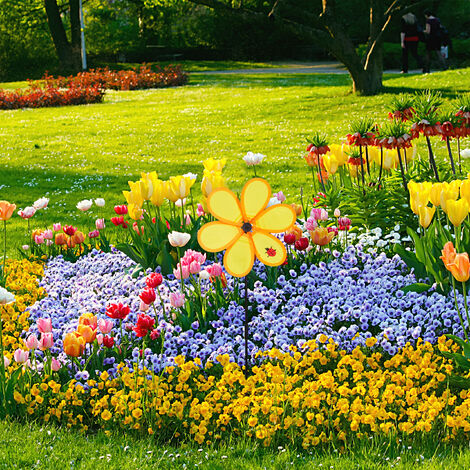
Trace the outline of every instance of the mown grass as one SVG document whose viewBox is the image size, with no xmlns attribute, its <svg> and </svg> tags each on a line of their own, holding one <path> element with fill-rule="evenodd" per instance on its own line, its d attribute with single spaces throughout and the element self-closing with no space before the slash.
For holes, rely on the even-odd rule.
<svg viewBox="0 0 470 470">
<path fill-rule="evenodd" d="M 161 445 L 152 437 L 136 438 L 120 433 L 108 436 L 103 433 L 84 435 L 72 431 L 33 424 L 22 425 L 10 422 L 0 422 L 0 469 L 45 469 L 49 470 L 76 469 L 168 469 L 249 470 L 300 469 L 383 470 L 393 468 L 399 470 L 419 469 L 440 470 L 463 469 L 470 467 L 470 451 L 466 448 L 453 448 L 431 441 L 415 446 L 383 440 L 350 444 L 346 450 L 330 449 L 306 451 L 300 449 L 279 447 L 272 449 L 254 446 L 252 442 L 241 439 L 216 447 L 193 444 L 183 444 L 177 447 Z"/>
<path fill-rule="evenodd" d="M 385 76 L 385 93 L 374 97 L 361 97 L 351 94 L 349 76 L 330 74 L 192 75 L 188 86 L 178 88 L 121 92 L 108 91 L 104 104 L 70 107 L 0 111 L 0 198 L 15 202 L 19 208 L 29 205 L 38 197 L 47 196 L 51 200 L 49 208 L 32 220 L 40 226 L 58 221 L 64 222 L 85 223 L 88 216 L 81 216 L 74 206 L 80 199 L 104 196 L 108 202 L 104 215 L 111 216 L 113 204 L 123 202 L 121 191 L 126 188 L 128 180 L 137 179 L 142 171 L 156 170 L 162 178 L 190 171 L 201 174 L 201 162 L 208 157 L 225 157 L 228 161 L 225 173 L 232 188 L 238 189 L 250 175 L 241 158 L 249 150 L 267 155 L 260 174 L 267 177 L 275 191 L 281 190 L 296 199 L 301 187 L 311 186 L 311 177 L 302 157 L 307 137 L 318 130 L 326 133 L 334 141 L 340 142 L 348 131 L 351 120 L 368 115 L 380 121 L 386 119 L 386 110 L 393 93 L 408 92 L 430 88 L 441 91 L 445 97 L 452 98 L 458 93 L 470 91 L 470 68 L 425 75 Z M 14 246 L 22 243 L 26 224 L 16 216 L 8 225 L 14 244 L 9 243 L 11 253 Z M 444 152 L 442 144 L 436 140 L 436 145 Z"/>
</svg>

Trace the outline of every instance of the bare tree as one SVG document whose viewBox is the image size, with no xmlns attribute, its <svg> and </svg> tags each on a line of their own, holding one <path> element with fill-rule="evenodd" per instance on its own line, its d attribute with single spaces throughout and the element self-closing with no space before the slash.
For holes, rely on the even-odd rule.
<svg viewBox="0 0 470 470">
<path fill-rule="evenodd" d="M 382 87 L 383 64 L 382 47 L 383 35 L 393 19 L 421 2 L 410 0 L 363 0 L 366 7 L 361 14 L 369 14 L 369 37 L 367 42 L 366 51 L 363 57 L 358 54 L 355 43 L 348 33 L 344 18 L 352 12 L 345 11 L 346 2 L 340 2 L 336 0 L 311 0 L 312 9 L 300 8 L 298 0 L 271 0 L 271 7 L 268 18 L 319 44 L 346 67 L 352 78 L 354 91 L 366 95 L 372 95 L 378 93 Z M 266 18 L 266 12 L 241 6 L 234 7 L 232 1 L 216 0 L 188 0 L 191 2 L 246 19 L 261 18 Z"/>
</svg>

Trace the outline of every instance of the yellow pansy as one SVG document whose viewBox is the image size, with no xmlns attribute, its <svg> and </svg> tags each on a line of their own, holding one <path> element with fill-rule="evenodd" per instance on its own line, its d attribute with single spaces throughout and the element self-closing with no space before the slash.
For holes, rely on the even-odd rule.
<svg viewBox="0 0 470 470">
<path fill-rule="evenodd" d="M 212 171 L 205 170 L 201 184 L 201 189 L 203 194 L 206 198 L 216 189 L 225 187 L 225 179 L 221 172 Z"/>
<path fill-rule="evenodd" d="M 217 252 L 226 250 L 224 257 L 224 265 L 227 272 L 236 277 L 246 276 L 251 270 L 256 256 L 264 264 L 270 266 L 279 266 L 286 260 L 286 250 L 284 244 L 270 233 L 281 233 L 287 230 L 295 223 L 296 215 L 292 207 L 286 204 L 277 204 L 267 208 L 271 195 L 271 188 L 265 180 L 260 178 L 254 178 L 247 182 L 243 189 L 239 200 L 233 192 L 226 188 L 220 188 L 212 192 L 207 201 L 209 212 L 218 220 L 204 225 L 198 232 L 198 242 L 203 249 L 209 252 Z"/>
<path fill-rule="evenodd" d="M 226 159 L 225 158 L 219 159 L 215 159 L 211 157 L 212 158 L 206 159 L 203 163 L 204 169 L 211 172 L 221 172 L 223 169 L 226 163 Z"/>
</svg>

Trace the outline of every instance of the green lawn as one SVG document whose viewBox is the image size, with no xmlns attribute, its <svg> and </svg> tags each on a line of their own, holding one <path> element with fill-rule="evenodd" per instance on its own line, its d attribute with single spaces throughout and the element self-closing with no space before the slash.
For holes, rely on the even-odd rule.
<svg viewBox="0 0 470 470">
<path fill-rule="evenodd" d="M 85 436 L 53 427 L 0 422 L 0 469 L 42 469 L 46 470 L 79 469 L 124 469 L 129 470 L 170 469 L 243 470 L 284 469 L 293 468 L 303 470 L 311 469 L 370 470 L 394 469 L 399 470 L 422 469 L 439 470 L 465 469 L 470 467 L 470 451 L 447 447 L 437 442 L 412 447 L 405 444 L 385 442 L 368 442 L 356 445 L 342 452 L 332 448 L 321 452 L 279 447 L 269 450 L 241 440 L 227 443 L 222 447 L 200 447 L 195 444 L 184 444 L 178 447 L 162 446 L 149 437 L 137 439 L 118 433 L 109 437 L 102 433 Z"/>
<path fill-rule="evenodd" d="M 385 76 L 385 94 L 373 97 L 359 97 L 350 93 L 350 78 L 346 75 L 312 74 L 211 75 L 199 74 L 192 76 L 189 85 L 180 88 L 107 93 L 104 104 L 70 107 L 0 111 L 0 198 L 15 202 L 19 208 L 31 205 L 34 200 L 45 195 L 51 199 L 49 208 L 33 219 L 39 227 L 54 222 L 85 222 L 74 206 L 80 199 L 103 196 L 107 199 L 106 215 L 111 217 L 113 204 L 123 202 L 121 191 L 127 187 L 127 181 L 138 178 L 141 171 L 156 170 L 162 178 L 190 171 L 201 174 L 201 162 L 208 157 L 226 157 L 228 161 L 225 173 L 231 187 L 238 189 L 250 175 L 241 158 L 248 150 L 268 155 L 260 173 L 269 179 L 275 191 L 282 190 L 293 199 L 297 198 L 300 188 L 311 184 L 311 176 L 302 158 L 306 137 L 319 130 L 327 133 L 333 141 L 339 142 L 346 134 L 351 120 L 368 115 L 384 121 L 391 93 L 408 92 L 429 88 L 439 90 L 450 99 L 457 93 L 470 91 L 470 68 L 427 75 Z M 9 223 L 17 245 L 21 244 L 26 225 L 18 216 Z M 444 146 L 436 140 L 443 156 Z"/>
</svg>

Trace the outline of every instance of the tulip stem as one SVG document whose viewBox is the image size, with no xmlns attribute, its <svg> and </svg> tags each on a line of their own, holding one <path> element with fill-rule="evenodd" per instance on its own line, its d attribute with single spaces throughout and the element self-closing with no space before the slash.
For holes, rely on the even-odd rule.
<svg viewBox="0 0 470 470">
<path fill-rule="evenodd" d="M 177 247 L 177 251 L 179 262 L 180 274 L 181 288 L 183 295 L 184 293 L 184 288 L 183 271 L 181 258 L 180 251 L 180 247 Z"/>
<path fill-rule="evenodd" d="M 470 319 L 468 307 L 467 296 L 466 282 L 464 280 L 462 283 L 463 288 L 464 304 L 466 313 L 467 321 L 467 325 L 470 325 Z M 468 337 L 467 335 L 467 339 L 468 341 Z"/>
<path fill-rule="evenodd" d="M 0 370 L 1 374 L 0 379 L 0 396 L 1 408 L 5 408 L 5 415 L 6 413 L 6 405 L 5 388 L 6 382 L 5 361 L 3 343 L 3 323 L 0 312 Z M 4 416 L 3 411 L 0 415 L 3 419 Z"/>
<path fill-rule="evenodd" d="M 451 274 L 452 280 L 453 288 L 455 304 L 456 308 L 459 318 L 461 325 L 462 326 L 465 338 L 468 342 L 469 339 L 468 336 L 460 311 L 458 304 L 458 302 L 456 292 L 455 280 L 453 276 Z"/>
<path fill-rule="evenodd" d="M 2 272 L 3 281 L 5 280 L 6 276 L 6 260 L 7 240 L 7 224 L 5 219 L 4 221 L 4 252 L 2 269 L 3 273 Z"/>
</svg>

